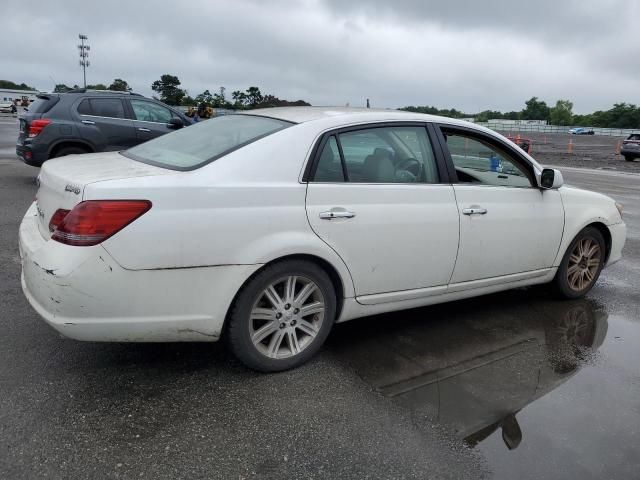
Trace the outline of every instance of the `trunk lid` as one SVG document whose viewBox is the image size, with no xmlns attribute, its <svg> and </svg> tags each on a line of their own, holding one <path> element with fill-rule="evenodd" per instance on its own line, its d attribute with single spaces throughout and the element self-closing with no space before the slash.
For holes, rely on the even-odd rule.
<svg viewBox="0 0 640 480">
<path fill-rule="evenodd" d="M 38 187 L 36 198 L 36 203 L 39 219 L 39 231 L 45 239 L 50 238 L 49 223 L 55 212 L 59 209 L 71 210 L 78 203 L 82 201 L 85 186 L 89 184 L 103 181 L 145 176 L 151 176 L 177 173 L 172 171 L 134 161 L 115 152 L 93 154 L 73 155 L 51 160 L 45 162 L 37 179 Z"/>
</svg>

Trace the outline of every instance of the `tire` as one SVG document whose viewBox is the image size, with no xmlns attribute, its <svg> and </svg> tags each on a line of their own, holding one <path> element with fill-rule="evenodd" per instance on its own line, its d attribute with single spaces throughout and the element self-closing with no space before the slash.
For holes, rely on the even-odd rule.
<svg viewBox="0 0 640 480">
<path fill-rule="evenodd" d="M 596 282 L 604 265 L 606 253 L 606 245 L 603 237 L 599 230 L 593 227 L 586 227 L 573 240 L 566 251 L 552 284 L 555 293 L 559 298 L 570 299 L 581 298 L 591 289 Z M 591 249 L 597 247 L 596 251 Z"/>
<path fill-rule="evenodd" d="M 70 147 L 63 147 L 56 151 L 54 155 L 53 154 L 51 158 L 57 158 L 69 155 L 80 154 L 84 154 L 89 153 L 84 149 L 80 147 L 72 146 L 68 146 Z"/>
<path fill-rule="evenodd" d="M 320 348 L 326 339 L 335 321 L 336 307 L 336 295 L 333 284 L 326 272 L 313 262 L 302 260 L 286 260 L 269 265 L 255 275 L 238 293 L 230 309 L 226 334 L 226 339 L 231 351 L 243 363 L 250 368 L 262 372 L 273 372 L 287 370 L 301 365 L 310 359 Z M 288 289 L 294 293 L 287 294 Z"/>
<path fill-rule="evenodd" d="M 624 155 L 625 161 L 629 162 L 633 162 L 635 158 L 635 157 L 628 155 Z"/>
</svg>

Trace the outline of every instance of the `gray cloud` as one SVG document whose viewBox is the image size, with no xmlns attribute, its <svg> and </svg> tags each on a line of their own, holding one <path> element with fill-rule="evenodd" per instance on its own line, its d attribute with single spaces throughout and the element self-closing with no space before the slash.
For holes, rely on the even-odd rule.
<svg viewBox="0 0 640 480">
<path fill-rule="evenodd" d="M 20 10 L 30 12 L 26 26 L 17 15 L 8 29 L 0 31 L 2 78 L 33 84 L 43 90 L 51 89 L 54 83 L 82 83 L 76 48 L 78 32 L 89 34 L 92 51 L 88 82 L 109 82 L 117 76 L 126 79 L 138 92 L 149 95 L 151 83 L 163 73 L 177 74 L 191 95 L 223 85 L 230 91 L 255 85 L 282 98 L 303 99 L 322 105 L 361 105 L 370 97 L 374 106 L 391 107 L 428 104 L 473 112 L 485 109 L 518 110 L 534 94 L 553 104 L 557 98 L 571 98 L 578 113 L 607 108 L 616 101 L 634 101 L 637 95 L 640 64 L 634 61 L 637 45 L 634 32 L 640 18 L 640 7 L 633 1 L 563 1 L 509 2 L 496 0 L 433 2 L 414 0 L 381 1 L 255 1 L 126 2 L 119 0 L 97 3 L 75 0 L 56 2 L 20 1 Z"/>
</svg>

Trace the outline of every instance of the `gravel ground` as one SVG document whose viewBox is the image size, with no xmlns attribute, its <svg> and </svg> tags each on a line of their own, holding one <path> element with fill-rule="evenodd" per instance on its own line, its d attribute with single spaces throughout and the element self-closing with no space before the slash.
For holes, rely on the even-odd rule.
<svg viewBox="0 0 640 480">
<path fill-rule="evenodd" d="M 547 134 L 527 132 L 520 135 L 524 138 L 530 138 L 533 142 L 533 149 L 532 156 L 542 164 L 584 168 L 613 170 L 628 172 L 640 173 L 640 159 L 630 162 L 625 161 L 624 157 L 616 153 L 617 144 L 622 141 L 623 137 L 614 137 L 594 135 L 585 135 L 581 136 L 565 134 Z M 568 145 L 571 140 L 573 147 L 573 153 L 568 154 Z M 514 136 L 518 133 L 500 132 L 501 134 Z"/>
</svg>

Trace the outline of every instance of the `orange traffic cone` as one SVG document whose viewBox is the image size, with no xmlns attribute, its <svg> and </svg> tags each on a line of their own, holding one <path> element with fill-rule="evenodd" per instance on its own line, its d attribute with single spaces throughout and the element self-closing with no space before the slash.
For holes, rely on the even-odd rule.
<svg viewBox="0 0 640 480">
<path fill-rule="evenodd" d="M 570 138 L 568 146 L 568 150 L 567 152 L 568 154 L 572 154 L 573 152 L 573 143 L 572 138 Z"/>
</svg>

